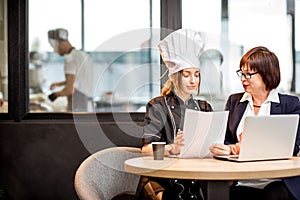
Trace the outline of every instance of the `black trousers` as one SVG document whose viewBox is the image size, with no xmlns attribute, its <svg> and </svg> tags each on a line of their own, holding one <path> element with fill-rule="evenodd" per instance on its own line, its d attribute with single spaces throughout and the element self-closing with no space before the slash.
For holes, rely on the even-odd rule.
<svg viewBox="0 0 300 200">
<path fill-rule="evenodd" d="M 250 187 L 242 186 L 231 186 L 230 191 L 230 200 L 296 200 L 285 185 L 283 181 L 276 181 L 269 184 L 263 189 L 254 188 Z"/>
<path fill-rule="evenodd" d="M 157 200 L 156 196 L 159 192 L 163 192 L 162 200 L 203 200 L 202 191 L 206 189 L 206 182 L 204 181 L 189 180 L 177 179 L 160 178 L 152 177 L 148 177 L 142 176 L 140 180 L 136 195 L 137 199 L 142 200 Z"/>
</svg>

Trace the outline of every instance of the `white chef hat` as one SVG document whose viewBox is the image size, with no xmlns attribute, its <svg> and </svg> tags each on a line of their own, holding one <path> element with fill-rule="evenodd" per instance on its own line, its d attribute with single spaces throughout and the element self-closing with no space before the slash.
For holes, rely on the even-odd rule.
<svg viewBox="0 0 300 200">
<path fill-rule="evenodd" d="M 200 68 L 200 62 L 199 58 L 204 48 L 204 41 L 200 33 L 196 31 L 189 29 L 180 29 L 175 31 L 170 34 L 165 38 L 159 42 L 158 47 L 160 51 L 161 56 L 165 64 L 169 71 L 169 76 L 173 74 L 186 68 Z"/>
<path fill-rule="evenodd" d="M 68 31 L 66 29 L 62 28 L 56 28 L 58 29 L 49 30 L 48 33 L 48 39 L 51 40 L 49 39 L 56 40 L 64 40 L 62 41 L 68 40 Z"/>
</svg>

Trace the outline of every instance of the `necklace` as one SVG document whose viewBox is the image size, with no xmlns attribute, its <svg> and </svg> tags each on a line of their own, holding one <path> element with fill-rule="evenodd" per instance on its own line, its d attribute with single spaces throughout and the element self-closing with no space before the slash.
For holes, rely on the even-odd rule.
<svg viewBox="0 0 300 200">
<path fill-rule="evenodd" d="M 258 108 L 262 107 L 261 106 L 255 105 L 253 103 L 253 107 Z"/>
</svg>

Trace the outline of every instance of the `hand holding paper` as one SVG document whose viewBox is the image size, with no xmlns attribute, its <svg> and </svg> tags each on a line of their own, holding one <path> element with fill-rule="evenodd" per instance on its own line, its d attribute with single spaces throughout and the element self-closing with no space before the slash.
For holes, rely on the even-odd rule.
<svg viewBox="0 0 300 200">
<path fill-rule="evenodd" d="M 217 143 L 222 144 L 224 143 L 225 134 L 227 123 L 228 115 L 228 111 L 214 112 L 204 112 L 187 109 L 185 115 L 184 126 L 183 130 L 184 134 L 183 137 L 184 141 L 184 145 L 181 149 L 180 156 L 182 158 L 198 158 L 211 157 L 212 155 L 210 151 L 210 148 L 212 145 Z"/>
<path fill-rule="evenodd" d="M 179 131 L 179 133 L 178 131 L 174 141 L 173 148 L 171 152 L 173 153 L 171 154 L 177 154 L 175 155 L 179 154 L 182 147 L 183 146 L 184 146 L 183 131 Z"/>
</svg>

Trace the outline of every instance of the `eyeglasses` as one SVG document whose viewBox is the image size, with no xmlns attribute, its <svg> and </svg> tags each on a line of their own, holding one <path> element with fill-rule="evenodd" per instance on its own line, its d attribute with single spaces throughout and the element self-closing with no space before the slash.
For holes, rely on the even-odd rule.
<svg viewBox="0 0 300 200">
<path fill-rule="evenodd" d="M 244 73 L 240 70 L 237 70 L 236 72 L 239 77 L 242 78 L 242 76 L 246 79 L 251 79 L 252 76 L 260 72 L 248 73 Z"/>
</svg>

